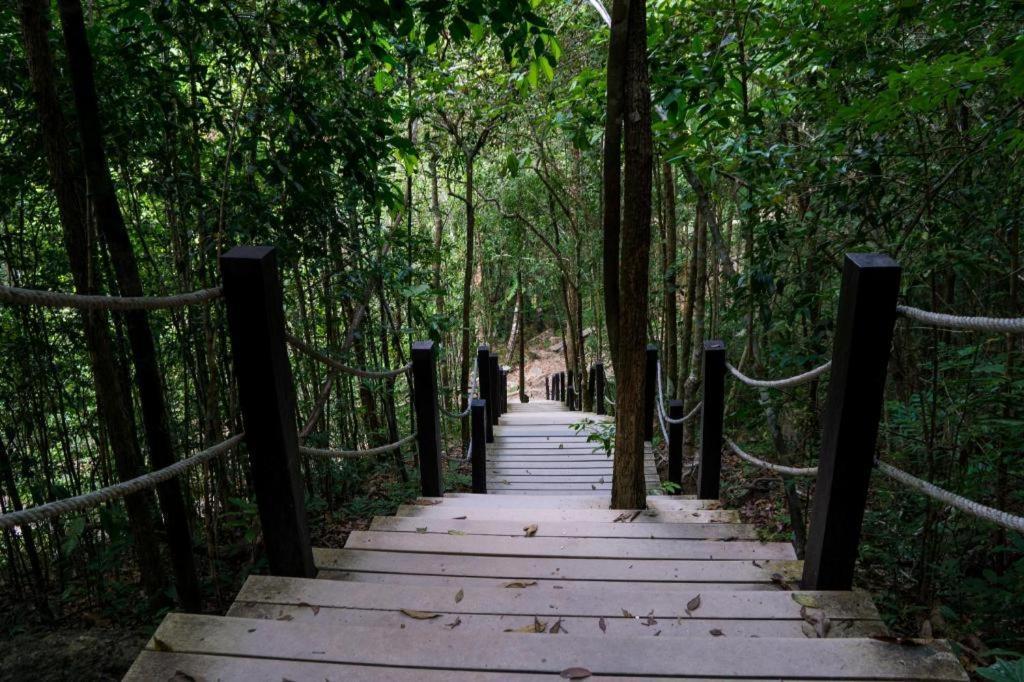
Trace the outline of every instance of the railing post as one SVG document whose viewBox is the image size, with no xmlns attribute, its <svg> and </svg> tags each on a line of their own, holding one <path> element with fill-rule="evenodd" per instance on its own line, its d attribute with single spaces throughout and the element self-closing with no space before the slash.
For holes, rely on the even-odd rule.
<svg viewBox="0 0 1024 682">
<path fill-rule="evenodd" d="M 295 416 L 296 400 L 292 374 L 286 347 L 282 288 L 276 260 L 276 250 L 271 247 L 238 246 L 220 257 L 220 263 L 235 372 L 253 483 L 270 572 L 278 576 L 313 578 L 316 574 L 309 537 L 298 453 L 298 438 Z"/>
<path fill-rule="evenodd" d="M 720 478 L 724 409 L 724 384 L 726 369 L 725 344 L 719 340 L 710 340 L 703 343 L 703 405 L 701 413 L 701 436 L 697 488 L 697 498 L 702 499 L 718 499 L 720 494 Z"/>
<path fill-rule="evenodd" d="M 502 393 L 501 397 L 502 409 L 502 414 L 508 413 L 508 369 L 504 368 L 502 370 Z"/>
<path fill-rule="evenodd" d="M 655 406 L 658 356 L 658 347 L 652 343 L 646 346 L 644 389 L 644 441 L 652 441 L 654 432 Z"/>
<path fill-rule="evenodd" d="M 416 439 L 418 449 L 422 495 L 429 497 L 438 497 L 444 494 L 444 487 L 441 456 L 441 433 L 436 371 L 436 347 L 434 341 L 417 341 L 412 343 L 411 353 L 412 363 L 412 378 L 415 389 L 415 405 Z"/>
<path fill-rule="evenodd" d="M 595 412 L 599 415 L 606 415 L 605 404 L 605 382 L 604 365 L 602 361 L 594 364 L 595 388 L 595 395 L 594 399 L 596 407 Z"/>
<path fill-rule="evenodd" d="M 493 442 L 494 438 L 493 433 L 493 423 L 490 413 L 493 408 L 492 403 L 488 402 L 492 397 L 490 367 L 490 353 L 488 345 L 479 345 L 477 353 L 477 363 L 478 391 L 479 397 L 485 400 L 486 412 L 486 436 L 485 438 L 486 442 Z"/>
<path fill-rule="evenodd" d="M 559 373 L 559 400 L 564 403 L 566 399 L 566 372 L 563 371 Z"/>
<path fill-rule="evenodd" d="M 472 477 L 472 492 L 482 494 L 487 492 L 486 477 L 486 425 L 487 413 L 485 400 L 477 398 L 471 401 L 471 425 L 472 451 L 471 455 Z"/>
<path fill-rule="evenodd" d="M 551 400 L 550 389 L 550 377 L 545 375 L 545 400 Z"/>
<path fill-rule="evenodd" d="M 575 373 L 572 369 L 566 371 L 566 392 L 565 403 L 571 412 L 574 408 L 574 403 L 572 402 L 575 396 Z"/>
<path fill-rule="evenodd" d="M 499 401 L 500 389 L 498 363 L 497 353 L 491 352 L 488 358 L 488 370 L 490 377 L 490 395 L 486 398 L 490 407 L 488 411 L 491 421 L 492 426 L 498 425 L 501 414 Z"/>
<path fill-rule="evenodd" d="M 807 590 L 850 590 L 852 583 L 869 483 L 874 461 L 879 420 L 881 415 L 901 274 L 901 267 L 888 256 L 880 254 L 847 254 L 844 264 L 834 339 L 828 397 L 823 422 L 822 442 L 803 572 L 802 586 Z"/>
<path fill-rule="evenodd" d="M 574 386 L 570 384 L 567 390 L 566 404 L 568 407 L 569 411 L 576 411 L 576 394 Z"/>
<path fill-rule="evenodd" d="M 668 478 L 669 482 L 682 486 L 682 480 L 683 460 L 682 456 L 683 446 L 683 424 L 668 423 Z M 684 416 L 682 400 L 669 400 L 668 416 L 672 419 L 680 419 Z"/>
</svg>

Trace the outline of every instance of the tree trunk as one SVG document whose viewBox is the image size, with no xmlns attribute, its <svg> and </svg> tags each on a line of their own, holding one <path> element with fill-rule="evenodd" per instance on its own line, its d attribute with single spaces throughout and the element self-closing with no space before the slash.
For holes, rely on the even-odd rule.
<svg viewBox="0 0 1024 682">
<path fill-rule="evenodd" d="M 621 252 L 626 255 L 619 264 L 621 305 L 618 329 L 618 349 L 615 355 L 615 368 L 618 381 L 615 450 L 612 497 L 612 508 L 646 508 L 646 487 L 644 473 L 644 383 L 648 312 L 648 281 L 650 254 L 651 212 L 651 190 L 653 163 L 650 97 L 647 62 L 646 0 L 630 0 L 628 19 L 628 46 L 626 63 L 624 136 L 625 140 L 625 173 Z"/>
<path fill-rule="evenodd" d="M 529 397 L 526 391 L 525 356 L 525 331 L 524 322 L 525 318 L 524 309 L 524 305 L 525 301 L 523 293 L 522 278 L 522 273 L 520 270 L 517 274 L 518 298 L 519 298 L 518 309 L 518 325 L 520 330 L 519 337 L 519 398 L 521 403 L 525 403 L 529 402 Z"/>
<path fill-rule="evenodd" d="M 21 22 L 29 73 L 40 119 L 42 140 L 59 210 L 67 251 L 77 294 L 96 293 L 92 246 L 95 242 L 89 230 L 83 199 L 86 195 L 82 176 L 68 153 L 72 146 L 66 135 L 67 126 L 57 96 L 53 58 L 49 43 L 49 3 L 45 0 L 21 0 Z M 134 431 L 132 407 L 120 386 L 106 314 L 100 311 L 84 311 L 82 315 L 84 332 L 94 378 L 98 411 L 107 430 L 119 477 L 125 480 L 139 475 L 141 457 Z M 124 498 L 143 585 L 148 595 L 155 597 L 161 593 L 165 582 L 157 546 L 148 493 L 138 493 Z"/>
<path fill-rule="evenodd" d="M 460 391 L 463 401 L 461 409 L 465 409 L 464 401 L 469 389 L 471 356 L 470 341 L 470 322 L 472 302 L 472 286 L 474 262 L 475 228 L 474 184 L 474 171 L 475 155 L 466 149 L 465 168 L 466 248 L 462 298 Z M 469 446 L 469 428 L 468 419 L 461 419 L 461 441 L 464 451 Z"/>
<path fill-rule="evenodd" d="M 677 235 L 675 185 L 671 167 L 668 163 L 662 163 L 662 170 L 664 190 L 663 195 L 665 210 L 664 284 L 664 306 L 665 346 L 663 353 L 666 362 L 665 375 L 673 384 L 665 389 L 670 392 L 670 398 L 679 398 L 680 386 L 676 379 L 678 368 L 677 325 L 677 306 L 676 302 L 677 288 L 676 266 L 677 248 Z"/>
<path fill-rule="evenodd" d="M 143 296 L 143 291 L 136 259 L 114 188 L 106 156 L 94 79 L 92 54 L 87 40 L 80 0 L 58 0 L 81 141 L 88 195 L 98 226 L 107 243 L 120 294 L 126 296 Z M 136 375 L 145 432 L 153 469 L 161 469 L 176 462 L 153 335 L 145 311 L 134 311 L 124 314 Z M 201 609 L 201 596 L 193 557 L 189 518 L 178 477 L 157 485 L 175 572 L 178 596 L 185 610 L 195 612 Z"/>
<path fill-rule="evenodd" d="M 53 615 L 46 600 L 46 584 L 38 551 L 35 544 L 34 533 L 30 523 L 21 527 L 21 534 L 29 560 L 34 588 L 34 600 L 40 613 L 47 621 L 52 620 Z M 0 480 L 7 489 L 7 494 L 14 511 L 21 511 L 23 507 L 14 476 L 9 452 L 0 433 Z"/>
<path fill-rule="evenodd" d="M 608 336 L 609 354 L 614 365 L 618 363 L 619 333 L 619 255 L 621 220 L 621 152 L 628 38 L 630 0 L 613 0 L 611 12 L 611 24 L 607 65 L 607 91 L 602 178 L 604 211 L 603 216 L 603 285 L 605 297 L 605 313 Z"/>
</svg>

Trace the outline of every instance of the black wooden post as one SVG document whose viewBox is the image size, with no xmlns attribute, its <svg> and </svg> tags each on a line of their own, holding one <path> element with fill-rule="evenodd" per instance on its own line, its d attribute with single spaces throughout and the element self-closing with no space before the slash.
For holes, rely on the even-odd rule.
<svg viewBox="0 0 1024 682">
<path fill-rule="evenodd" d="M 561 382 L 559 373 L 555 373 L 553 377 L 554 386 L 554 390 L 552 398 L 553 400 L 558 401 L 560 400 Z"/>
<path fill-rule="evenodd" d="M 683 461 L 682 457 L 683 447 L 683 424 L 668 423 L 668 481 L 681 486 L 682 480 Z M 679 419 L 683 417 L 683 402 L 679 400 L 669 400 L 668 416 L 672 419 Z"/>
<path fill-rule="evenodd" d="M 492 398 L 491 385 L 490 362 L 490 353 L 488 345 L 479 345 L 477 354 L 478 397 L 485 399 L 486 411 L 486 442 L 493 442 L 494 438 L 493 433 L 493 421 L 490 414 L 493 407 L 491 402 L 487 402 Z"/>
<path fill-rule="evenodd" d="M 571 401 L 575 395 L 575 373 L 572 369 L 566 371 L 566 391 L 565 402 L 569 409 L 573 411 L 574 406 Z"/>
<path fill-rule="evenodd" d="M 566 404 L 571 412 L 576 410 L 576 394 L 574 386 L 570 384 L 567 390 Z"/>
<path fill-rule="evenodd" d="M 654 432 L 656 390 L 658 353 L 658 347 L 650 343 L 646 348 L 644 390 L 644 441 L 652 441 Z"/>
<path fill-rule="evenodd" d="M 701 437 L 697 489 L 697 498 L 702 499 L 718 499 L 720 492 L 720 478 L 724 409 L 724 384 L 726 369 L 725 344 L 719 340 L 704 341 L 703 350 L 703 403 L 701 418 Z"/>
<path fill-rule="evenodd" d="M 550 377 L 545 375 L 545 400 L 551 400 L 550 389 Z"/>
<path fill-rule="evenodd" d="M 596 390 L 596 379 L 595 366 L 593 363 L 588 374 L 588 392 L 592 407 Z"/>
<path fill-rule="evenodd" d="M 489 413 L 492 425 L 498 425 L 501 413 L 499 400 L 500 390 L 498 362 L 498 357 L 496 353 L 490 352 L 488 360 L 488 369 L 490 376 L 490 386 L 491 394 L 486 398 L 490 406 Z"/>
<path fill-rule="evenodd" d="M 254 487 L 270 573 L 279 576 L 313 578 L 316 574 L 308 532 L 295 415 L 296 398 L 286 346 L 282 290 L 274 247 L 239 246 L 220 256 L 220 263 L 235 373 Z"/>
<path fill-rule="evenodd" d="M 834 339 L 828 397 L 824 416 L 822 442 L 802 579 L 804 589 L 825 590 L 849 590 L 851 586 L 874 456 L 895 319 L 901 267 L 888 256 L 880 254 L 847 254 L 845 258 Z"/>
<path fill-rule="evenodd" d="M 603 362 L 599 362 L 594 365 L 595 385 L 595 393 L 594 400 L 596 408 L 595 411 L 597 415 L 605 415 L 605 379 L 604 366 Z"/>
<path fill-rule="evenodd" d="M 415 388 L 415 404 L 416 438 L 418 451 L 422 494 L 429 497 L 440 497 L 444 492 L 441 453 L 441 433 L 436 371 L 436 344 L 432 341 L 417 341 L 412 344 L 411 352 L 413 384 Z"/>
<path fill-rule="evenodd" d="M 486 425 L 487 413 L 485 400 L 477 398 L 471 401 L 471 439 L 472 492 L 482 494 L 487 492 L 486 477 Z"/>
<path fill-rule="evenodd" d="M 566 381 L 566 372 L 563 371 L 559 373 L 559 400 L 564 403 L 566 399 L 566 390 L 567 386 Z"/>
</svg>

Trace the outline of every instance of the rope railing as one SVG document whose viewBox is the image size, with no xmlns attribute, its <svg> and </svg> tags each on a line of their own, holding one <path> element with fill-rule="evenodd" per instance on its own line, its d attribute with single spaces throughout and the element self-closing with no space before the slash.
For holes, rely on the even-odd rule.
<svg viewBox="0 0 1024 682">
<path fill-rule="evenodd" d="M 287 334 L 286 339 L 288 344 L 315 360 L 324 364 L 339 372 L 364 378 L 373 379 L 392 379 L 408 372 L 412 369 L 412 362 L 392 370 L 371 370 L 349 367 L 327 356 L 313 348 L 292 334 Z"/>
<path fill-rule="evenodd" d="M 664 408 L 664 402 L 661 365 L 659 360 L 656 367 L 657 387 L 657 407 L 659 415 L 659 419 L 662 420 L 663 432 L 665 432 L 664 423 L 676 425 L 684 423 L 698 414 L 704 402 L 700 400 L 689 413 L 682 417 L 678 418 L 670 418 Z"/>
<path fill-rule="evenodd" d="M 466 405 L 465 409 L 459 412 L 452 412 L 442 407 L 440 408 L 440 412 L 447 418 L 454 420 L 459 420 L 469 416 L 471 410 L 472 396 L 477 389 L 478 383 L 478 373 L 474 371 L 471 382 L 466 394 Z"/>
<path fill-rule="evenodd" d="M 962 316 L 938 313 L 903 305 L 899 305 L 896 312 L 902 316 L 928 326 L 951 329 L 999 333 L 1024 334 L 1024 318 L 1000 318 L 976 316 Z"/>
<path fill-rule="evenodd" d="M 222 287 L 218 287 L 161 297 L 139 296 L 126 297 L 88 294 L 74 294 L 5 286 L 0 286 L 0 302 L 12 304 L 84 310 L 145 311 L 172 309 L 193 305 L 209 303 L 222 297 L 223 293 Z"/>
<path fill-rule="evenodd" d="M 230 450 L 240 443 L 244 437 L 244 433 L 231 437 L 188 458 L 156 471 L 147 473 L 126 481 L 113 484 L 99 490 L 68 498 L 58 500 L 34 507 L 0 515 L 0 529 L 7 529 L 17 526 L 44 521 L 63 514 L 77 512 L 154 487 Z"/>
<path fill-rule="evenodd" d="M 988 521 L 1014 531 L 1024 533 L 1024 517 L 1011 514 L 979 503 L 946 490 L 912 475 L 898 468 L 878 460 L 875 467 L 887 476 L 921 493 L 946 505 L 957 509 L 980 519 Z"/>
<path fill-rule="evenodd" d="M 723 439 L 730 450 L 742 459 L 758 467 L 784 475 L 799 476 L 813 476 L 817 475 L 818 467 L 793 467 L 771 463 L 756 457 L 748 453 L 741 448 L 731 439 L 727 437 Z"/>
<path fill-rule="evenodd" d="M 414 433 L 393 443 L 367 449 L 345 450 L 325 449 L 300 446 L 297 450 L 302 454 L 312 456 L 348 459 L 352 459 L 387 453 L 399 449 L 412 442 L 416 439 L 417 434 Z"/>
<path fill-rule="evenodd" d="M 730 363 L 726 363 L 726 367 L 731 374 L 742 383 L 748 386 L 759 388 L 784 388 L 798 386 L 814 380 L 831 369 L 832 361 L 830 360 L 820 366 L 800 374 L 786 378 L 775 380 L 765 380 L 748 377 Z"/>
</svg>

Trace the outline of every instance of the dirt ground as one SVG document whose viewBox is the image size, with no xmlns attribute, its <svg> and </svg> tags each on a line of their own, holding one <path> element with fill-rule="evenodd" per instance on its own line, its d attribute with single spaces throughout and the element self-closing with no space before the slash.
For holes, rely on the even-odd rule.
<svg viewBox="0 0 1024 682">
<path fill-rule="evenodd" d="M 0 641 L 0 680 L 31 680 L 35 682 L 57 682 L 85 680 L 120 680 L 149 639 L 143 629 L 126 629 L 97 627 L 88 629 L 36 629 Z"/>
<path fill-rule="evenodd" d="M 565 370 L 564 355 L 561 346 L 561 337 L 550 331 L 545 331 L 527 340 L 526 349 L 526 392 L 530 399 L 541 400 L 545 399 L 545 377 Z M 517 362 L 509 374 L 509 396 L 518 395 L 519 372 Z"/>
</svg>

